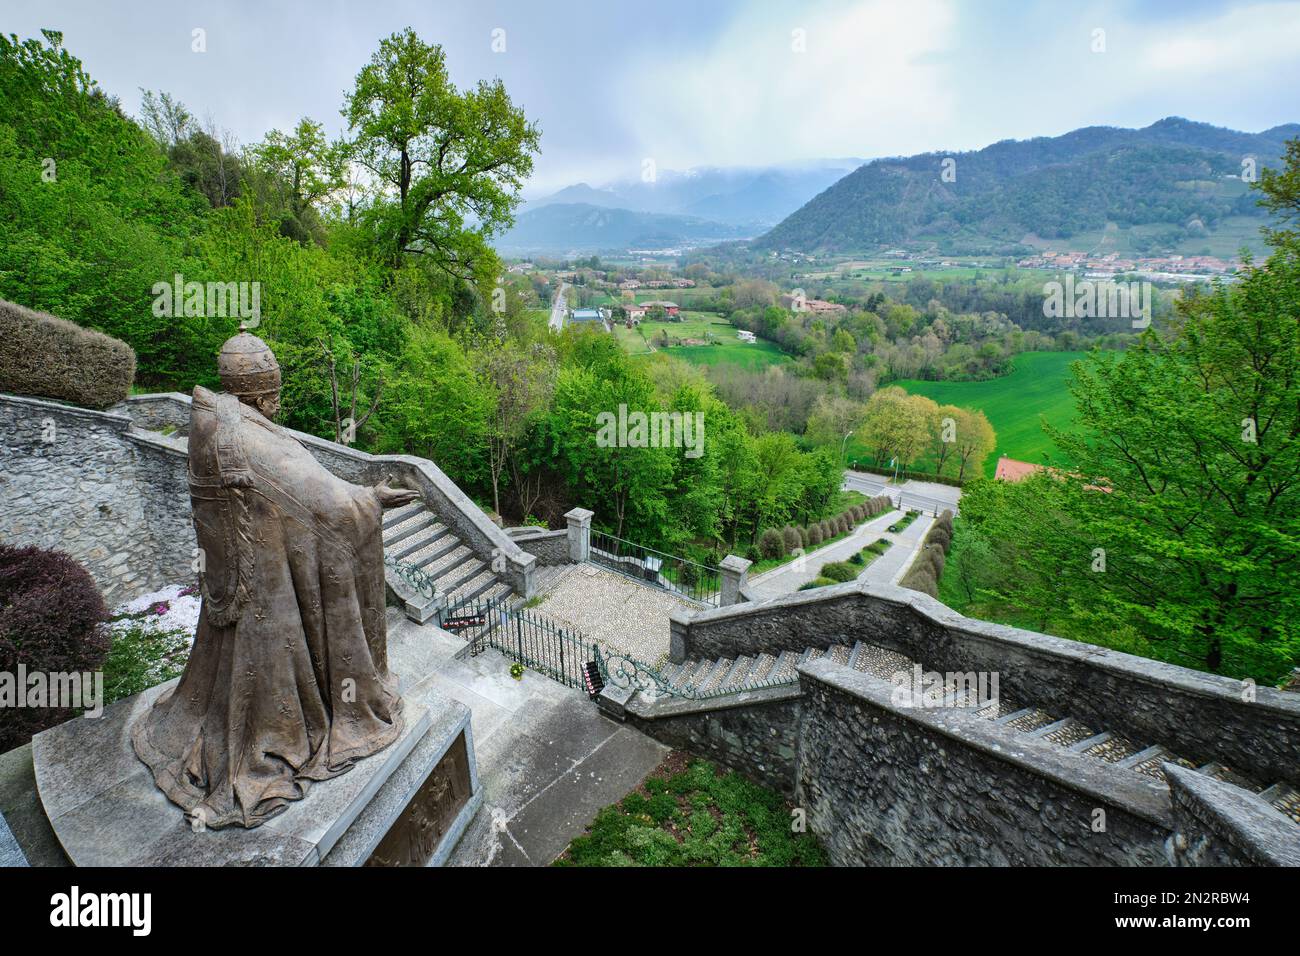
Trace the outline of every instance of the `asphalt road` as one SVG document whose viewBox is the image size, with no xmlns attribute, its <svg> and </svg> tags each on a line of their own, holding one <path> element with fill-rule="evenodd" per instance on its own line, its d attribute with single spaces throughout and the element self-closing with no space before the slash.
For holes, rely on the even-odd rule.
<svg viewBox="0 0 1300 956">
<path fill-rule="evenodd" d="M 566 283 L 561 282 L 555 293 L 549 321 L 549 327 L 552 332 L 560 332 L 563 328 L 566 306 L 564 294 L 567 287 Z"/>
<path fill-rule="evenodd" d="M 955 515 L 959 510 L 961 488 L 937 483 L 908 480 L 899 484 L 888 484 L 885 476 L 845 470 L 843 488 L 859 491 L 869 496 L 888 494 L 897 506 L 908 509 L 915 509 L 931 515 L 936 515 L 946 509 L 952 509 Z"/>
</svg>

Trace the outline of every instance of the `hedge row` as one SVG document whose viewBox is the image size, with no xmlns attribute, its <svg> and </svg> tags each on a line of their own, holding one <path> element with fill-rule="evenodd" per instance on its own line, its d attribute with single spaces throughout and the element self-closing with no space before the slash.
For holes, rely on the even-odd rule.
<svg viewBox="0 0 1300 956">
<path fill-rule="evenodd" d="M 932 597 L 938 598 L 938 582 L 942 574 L 953 535 L 953 513 L 946 509 L 936 520 L 926 535 L 921 549 L 913 560 L 912 564 L 900 582 L 901 586 L 925 593 Z"/>
<path fill-rule="evenodd" d="M 750 549 L 749 560 L 781 558 L 794 553 L 798 549 L 814 548 L 826 541 L 847 533 L 863 522 L 893 508 L 889 496 L 882 495 L 857 504 L 838 515 L 801 527 L 787 526 L 782 529 L 768 528 L 761 533 L 755 546 Z"/>
<path fill-rule="evenodd" d="M 0 392 L 54 399 L 93 409 L 103 409 L 122 401 L 129 395 L 135 372 L 135 353 L 125 342 L 45 313 L 37 312 L 11 302 L 0 300 Z"/>
</svg>

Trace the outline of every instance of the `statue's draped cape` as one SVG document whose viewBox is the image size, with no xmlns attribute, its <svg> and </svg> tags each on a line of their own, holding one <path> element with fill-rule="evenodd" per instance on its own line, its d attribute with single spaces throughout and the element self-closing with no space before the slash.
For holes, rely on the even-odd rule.
<svg viewBox="0 0 1300 956">
<path fill-rule="evenodd" d="M 133 746 L 166 796 L 208 827 L 256 826 L 305 795 L 310 783 L 336 776 L 392 743 L 402 731 L 401 701 L 388 674 L 380 503 L 371 489 L 353 485 L 332 475 L 295 439 L 234 396 L 194 389 L 189 440 L 189 479 L 195 527 L 202 560 L 202 607 L 192 653 L 179 683 L 138 720 L 132 731 Z"/>
</svg>

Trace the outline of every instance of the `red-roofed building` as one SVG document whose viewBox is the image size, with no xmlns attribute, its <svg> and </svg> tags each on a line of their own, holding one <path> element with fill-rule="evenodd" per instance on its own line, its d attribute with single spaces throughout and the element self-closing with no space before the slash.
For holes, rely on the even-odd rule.
<svg viewBox="0 0 1300 956">
<path fill-rule="evenodd" d="M 995 473 L 995 480 L 1019 481 L 1036 472 L 1044 470 L 1044 466 L 1028 462 L 1012 459 L 1002 455 L 998 460 Z"/>
</svg>

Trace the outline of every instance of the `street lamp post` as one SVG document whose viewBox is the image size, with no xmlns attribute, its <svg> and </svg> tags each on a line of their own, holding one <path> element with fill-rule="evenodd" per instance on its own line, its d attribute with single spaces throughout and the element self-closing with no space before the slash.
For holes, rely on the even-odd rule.
<svg viewBox="0 0 1300 956">
<path fill-rule="evenodd" d="M 841 462 L 845 461 L 845 454 L 847 438 L 851 436 L 854 432 L 851 430 L 845 434 L 842 440 L 841 455 Z"/>
</svg>

